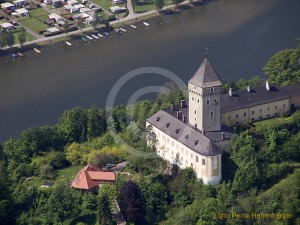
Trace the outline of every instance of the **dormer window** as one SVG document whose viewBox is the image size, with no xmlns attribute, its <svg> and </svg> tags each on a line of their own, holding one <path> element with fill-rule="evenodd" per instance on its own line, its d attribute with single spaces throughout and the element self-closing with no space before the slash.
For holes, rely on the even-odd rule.
<svg viewBox="0 0 300 225">
<path fill-rule="evenodd" d="M 210 87 L 210 93 L 213 93 L 214 91 L 214 87 Z"/>
<path fill-rule="evenodd" d="M 193 143 L 196 145 L 198 144 L 199 140 L 197 140 Z"/>
<path fill-rule="evenodd" d="M 188 133 L 186 136 L 185 134 L 185 139 L 188 139 L 189 137 Z"/>
<path fill-rule="evenodd" d="M 166 127 L 169 127 L 170 125 L 170 123 L 168 123 L 167 122 Z"/>
<path fill-rule="evenodd" d="M 180 129 L 176 129 L 176 134 L 179 133 Z"/>
<path fill-rule="evenodd" d="M 157 123 L 160 119 L 160 117 L 157 117 L 156 119 Z"/>
<path fill-rule="evenodd" d="M 214 99 L 214 104 L 218 103 L 217 102 L 217 99 Z"/>
</svg>

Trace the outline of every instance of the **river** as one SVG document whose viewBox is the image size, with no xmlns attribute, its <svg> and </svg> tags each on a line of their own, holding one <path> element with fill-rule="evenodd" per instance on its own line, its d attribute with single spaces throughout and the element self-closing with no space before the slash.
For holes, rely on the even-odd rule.
<svg viewBox="0 0 300 225">
<path fill-rule="evenodd" d="M 300 36 L 300 0 L 219 0 L 206 5 L 189 10 L 185 10 L 178 14 L 162 17 L 149 21 L 151 25 L 148 29 L 142 24 L 137 24 L 141 29 L 135 30 L 128 28 L 129 32 L 122 36 L 115 35 L 100 41 L 93 41 L 86 45 L 81 40 L 73 41 L 75 47 L 67 47 L 65 43 L 49 47 L 42 48 L 42 54 L 37 56 L 32 52 L 27 53 L 30 58 L 12 61 L 10 57 L 0 58 L 0 141 L 5 141 L 12 135 L 18 136 L 22 130 L 37 125 L 55 124 L 64 110 L 77 106 L 88 107 L 92 105 L 104 107 L 110 90 L 118 79 L 131 70 L 148 66 L 159 67 L 173 72 L 185 82 L 189 80 L 204 58 L 205 47 L 207 47 L 210 60 L 221 78 L 227 80 L 236 80 L 242 78 L 249 78 L 254 75 L 264 76 L 261 70 L 270 56 L 280 50 L 295 47 L 296 43 L 295 39 Z M 161 85 L 169 80 L 158 75 L 152 74 L 145 74 L 126 83 L 117 96 L 117 103 L 126 103 L 129 97 L 139 88 L 151 85 Z M 142 97 L 151 97 L 149 94 Z"/>
</svg>

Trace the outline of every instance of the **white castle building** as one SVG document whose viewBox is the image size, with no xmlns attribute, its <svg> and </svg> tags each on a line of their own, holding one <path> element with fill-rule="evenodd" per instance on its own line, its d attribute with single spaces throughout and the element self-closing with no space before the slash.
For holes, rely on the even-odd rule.
<svg viewBox="0 0 300 225">
<path fill-rule="evenodd" d="M 221 90 L 222 84 L 219 77 L 213 68 L 207 57 L 206 58 L 188 84 L 189 100 L 188 106 L 185 100 L 181 101 L 180 105 L 173 105 L 168 109 L 161 110 L 146 120 L 146 127 L 152 131 L 156 137 L 156 147 L 158 155 L 171 163 L 177 165 L 181 168 L 192 167 L 198 178 L 201 178 L 205 184 L 210 184 L 214 185 L 219 183 L 222 178 L 222 151 L 229 143 L 230 138 L 233 133 L 229 127 L 221 124 L 221 108 L 220 104 L 221 98 Z"/>
</svg>

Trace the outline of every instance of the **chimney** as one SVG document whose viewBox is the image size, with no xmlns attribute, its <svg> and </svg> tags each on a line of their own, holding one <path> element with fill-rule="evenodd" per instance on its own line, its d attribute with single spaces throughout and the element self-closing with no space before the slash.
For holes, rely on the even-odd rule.
<svg viewBox="0 0 300 225">
<path fill-rule="evenodd" d="M 251 91 L 250 84 L 249 86 L 248 84 L 247 90 L 250 94 Z"/>
<path fill-rule="evenodd" d="M 172 104 L 171 103 L 170 109 L 173 110 L 174 109 L 174 105 Z"/>
<path fill-rule="evenodd" d="M 186 100 L 181 100 L 180 105 L 181 108 L 186 108 Z"/>
<path fill-rule="evenodd" d="M 195 130 L 197 130 L 197 124 L 195 124 L 194 128 L 195 126 Z"/>
<path fill-rule="evenodd" d="M 229 96 L 232 96 L 233 92 L 232 88 L 229 88 Z"/>
<path fill-rule="evenodd" d="M 178 119 L 182 119 L 182 111 L 178 111 L 177 113 L 177 117 Z"/>
<path fill-rule="evenodd" d="M 225 133 L 222 133 L 222 140 L 225 140 Z"/>
<path fill-rule="evenodd" d="M 203 136 L 204 135 L 205 135 L 206 132 L 204 128 L 202 131 Z"/>
<path fill-rule="evenodd" d="M 270 91 L 270 86 L 268 81 L 266 81 L 266 87 L 267 91 Z"/>
<path fill-rule="evenodd" d="M 186 122 L 186 116 L 183 115 L 182 117 L 182 121 L 185 122 Z"/>
</svg>

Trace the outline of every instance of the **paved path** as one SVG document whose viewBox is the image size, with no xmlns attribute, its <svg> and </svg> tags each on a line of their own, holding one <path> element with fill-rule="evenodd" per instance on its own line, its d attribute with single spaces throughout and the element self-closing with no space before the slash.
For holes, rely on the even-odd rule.
<svg viewBox="0 0 300 225">
<path fill-rule="evenodd" d="M 127 0 L 127 8 L 129 13 L 128 16 L 130 18 L 134 18 L 136 15 L 135 11 L 134 13 L 134 8 L 132 2 L 132 0 Z"/>
</svg>

